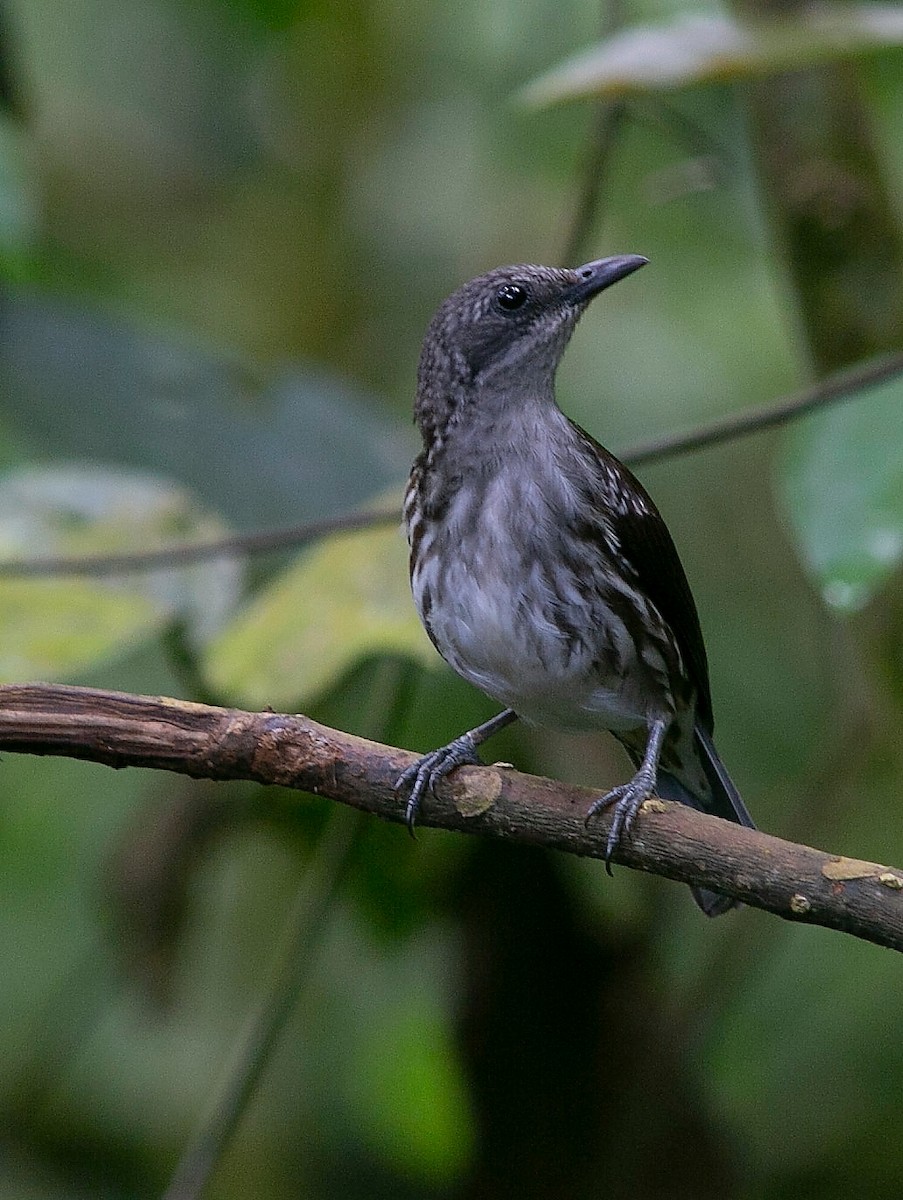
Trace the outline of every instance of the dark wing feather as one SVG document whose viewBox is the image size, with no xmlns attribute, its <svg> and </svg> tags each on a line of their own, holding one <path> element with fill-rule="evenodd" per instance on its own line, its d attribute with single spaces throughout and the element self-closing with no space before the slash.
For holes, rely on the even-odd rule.
<svg viewBox="0 0 903 1200">
<path fill-rule="evenodd" d="M 577 425 L 573 426 L 587 449 L 595 456 L 603 469 L 602 476 L 610 485 L 610 493 L 600 497 L 621 547 L 621 553 L 635 571 L 639 585 L 671 629 L 697 696 L 697 719 L 706 731 L 711 732 L 713 727 L 712 709 L 706 652 L 694 599 L 671 534 L 653 501 L 641 484 L 622 463 Z"/>
</svg>

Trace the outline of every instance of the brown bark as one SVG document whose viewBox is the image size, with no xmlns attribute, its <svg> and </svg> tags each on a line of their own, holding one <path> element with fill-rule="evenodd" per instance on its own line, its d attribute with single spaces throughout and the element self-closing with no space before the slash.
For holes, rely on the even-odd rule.
<svg viewBox="0 0 903 1200">
<path fill-rule="evenodd" d="M 169 698 L 149 697 L 57 685 L 36 684 L 0 686 L 0 751 L 82 758 L 115 767 L 137 766 L 173 771 L 198 778 L 249 780 L 317 793 L 392 821 L 402 821 L 404 804 L 392 785 L 415 755 L 322 726 L 306 717 L 214 707 Z M 696 813 L 686 807 L 653 799 L 643 807 L 633 836 L 616 853 L 615 862 L 684 882 L 714 888 L 787 919 L 838 929 L 893 949 L 903 949 L 903 871 L 831 854 Z M 587 829 L 582 818 L 594 796 L 590 791 L 496 767 L 458 769 L 425 804 L 421 824 L 462 832 L 486 834 L 598 858 L 603 856 L 609 820 L 604 814 Z"/>
</svg>

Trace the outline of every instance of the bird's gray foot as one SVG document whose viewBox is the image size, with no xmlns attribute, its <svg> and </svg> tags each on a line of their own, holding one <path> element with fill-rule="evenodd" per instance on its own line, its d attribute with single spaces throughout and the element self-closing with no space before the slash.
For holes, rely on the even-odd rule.
<svg viewBox="0 0 903 1200">
<path fill-rule="evenodd" d="M 623 836 L 631 834 L 637 814 L 645 801 L 654 793 L 656 784 L 656 772 L 643 765 L 628 783 L 615 787 L 592 804 L 586 815 L 584 824 L 588 826 L 591 820 L 600 812 L 609 807 L 614 807 L 613 819 L 606 843 L 605 860 L 606 871 L 611 875 L 611 859 Z"/>
<path fill-rule="evenodd" d="M 405 810 L 405 822 L 409 832 L 413 838 L 417 815 L 422 801 L 428 790 L 434 794 L 438 783 L 459 766 L 481 764 L 476 749 L 477 743 L 471 731 L 462 735 L 447 745 L 431 752 L 416 761 L 399 776 L 394 786 L 396 792 L 410 786 L 410 793 Z"/>
<path fill-rule="evenodd" d="M 517 719 L 515 712 L 508 708 L 500 713 L 460 736 L 447 745 L 429 753 L 418 760 L 403 772 L 394 785 L 396 792 L 407 786 L 411 789 L 405 812 L 405 822 L 409 832 L 413 838 L 417 814 L 424 796 L 429 791 L 435 794 L 436 784 L 460 765 L 482 765 L 476 753 L 477 747 L 497 732 Z"/>
</svg>

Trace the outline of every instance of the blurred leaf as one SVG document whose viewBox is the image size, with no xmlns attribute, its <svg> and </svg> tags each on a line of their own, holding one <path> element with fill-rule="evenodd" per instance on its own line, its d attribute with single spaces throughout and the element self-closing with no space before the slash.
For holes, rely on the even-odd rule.
<svg viewBox="0 0 903 1200">
<path fill-rule="evenodd" d="M 49 454 L 119 463 L 162 474 L 190 487 L 208 505 L 242 528 L 281 524 L 347 509 L 406 475 L 412 453 L 411 437 L 402 422 L 380 415 L 357 389 L 332 377 L 298 367 L 263 382 L 234 358 L 220 357 L 187 343 L 153 336 L 60 301 L 16 292 L 7 295 L 0 330 L 0 412 L 16 431 Z"/>
<path fill-rule="evenodd" d="M 196 638 L 206 637 L 219 627 L 235 604 L 241 588 L 242 569 L 236 562 L 221 560 L 173 570 L 160 570 L 88 581 L 65 578 L 37 579 L 0 579 L 0 609 L 3 613 L 2 675 L 7 679 L 57 677 L 128 648 L 176 615 Z M 74 556 L 168 545 L 175 541 L 211 538 L 227 532 L 218 518 L 201 511 L 186 490 L 147 475 L 75 465 L 51 470 L 17 469 L 0 479 L 0 555 L 8 559 L 42 556 Z"/>
<path fill-rule="evenodd" d="M 587 96 L 616 97 L 709 82 L 728 82 L 790 70 L 854 56 L 903 43 L 903 9 L 897 5 L 842 5 L 816 5 L 794 17 L 744 23 L 726 14 L 686 14 L 667 24 L 642 26 L 624 30 L 540 77 L 523 90 L 521 100 L 535 107 Z"/>
<path fill-rule="evenodd" d="M 779 486 L 806 563 L 816 577 L 826 604 L 847 613 L 861 608 L 903 559 L 903 381 L 897 379 L 877 389 L 868 397 L 817 414 L 789 433 L 784 464 L 779 479 Z"/>
<path fill-rule="evenodd" d="M 0 682 L 28 679 L 53 679 L 67 676 L 79 669 L 114 654 L 130 644 L 147 636 L 161 621 L 159 612 L 149 600 L 137 595 L 115 595 L 101 586 L 66 580 L 9 580 L 0 582 L 0 626 L 4 631 L 0 653 Z"/>
<path fill-rule="evenodd" d="M 205 673 L 217 691 L 250 705 L 284 707 L 321 692 L 364 656 L 401 653 L 435 666 L 438 659 L 417 618 L 408 589 L 407 549 L 399 529 L 376 529 L 329 539 L 310 551 L 271 585 L 206 649 Z"/>
</svg>

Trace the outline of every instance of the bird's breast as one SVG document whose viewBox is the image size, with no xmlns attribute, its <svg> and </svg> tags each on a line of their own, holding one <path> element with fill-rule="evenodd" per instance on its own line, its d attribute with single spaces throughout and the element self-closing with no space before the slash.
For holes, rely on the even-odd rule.
<svg viewBox="0 0 903 1200">
<path fill-rule="evenodd" d="M 459 674 L 530 722 L 565 728 L 630 729 L 646 723 L 649 675 L 664 663 L 642 663 L 630 625 L 636 601 L 606 569 L 601 546 L 574 544 L 574 502 L 562 480 L 538 481 L 521 470 L 514 479 L 501 475 L 460 487 L 443 510 L 443 519 L 408 527 L 412 542 L 412 582 L 415 602 L 439 651 Z"/>
</svg>

